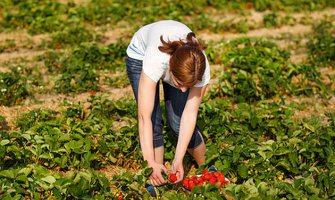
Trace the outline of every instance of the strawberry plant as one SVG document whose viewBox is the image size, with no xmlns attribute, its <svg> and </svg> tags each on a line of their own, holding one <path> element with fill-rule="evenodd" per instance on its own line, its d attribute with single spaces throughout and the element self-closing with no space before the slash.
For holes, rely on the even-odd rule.
<svg viewBox="0 0 335 200">
<path fill-rule="evenodd" d="M 212 49 L 209 53 L 210 59 L 215 59 L 216 56 L 221 55 L 220 61 L 225 65 L 225 69 L 219 77 L 217 84 L 213 86 L 212 90 L 209 93 L 212 98 L 219 97 L 227 97 L 232 98 L 237 102 L 243 102 L 247 101 L 252 102 L 266 99 L 277 98 L 282 95 L 301 94 L 310 95 L 317 92 L 322 92 L 320 88 L 324 87 L 319 78 L 319 73 L 316 66 L 308 64 L 293 64 L 288 61 L 290 55 L 287 51 L 279 49 L 277 45 L 268 40 L 247 38 L 239 38 L 223 44 L 219 50 L 218 48 L 219 53 L 214 53 Z M 292 82 L 294 78 L 296 81 Z"/>
<path fill-rule="evenodd" d="M 291 0 L 282 0 L 274 2 L 273 2 L 269 0 L 252 0 L 252 4 L 256 10 L 260 11 L 269 10 L 285 10 L 290 11 L 311 10 L 315 10 L 334 6 L 334 3 L 330 1 L 326 0 L 327 1 L 307 0 L 301 0 L 297 1 Z"/>
<path fill-rule="evenodd" d="M 110 77 L 108 76 L 104 78 L 104 82 L 105 82 L 109 83 L 110 87 L 115 88 L 124 88 L 130 84 L 128 78 L 126 74 L 121 74 L 120 76 Z"/>
<path fill-rule="evenodd" d="M 49 72 L 57 72 L 61 66 L 62 64 L 62 62 L 61 57 L 64 56 L 64 53 L 60 51 L 54 50 L 49 50 L 51 51 L 47 51 L 43 54 L 37 57 L 38 62 L 39 61 L 43 61 L 44 62 L 44 66 L 48 69 Z"/>
<path fill-rule="evenodd" d="M 265 38 L 240 38 L 228 40 L 248 31 L 296 24 L 300 16 L 289 12 L 320 9 L 335 6 L 332 0 L 317 1 L 313 0 L 296 1 L 238 0 L 154 1 L 95 0 L 84 2 L 2 0 L 0 4 L 0 30 L 4 37 L 0 44 L 0 52 L 4 52 L 0 77 L 0 103 L 4 112 L 0 116 L 0 199 L 211 199 L 331 199 L 335 197 L 335 160 L 334 149 L 335 115 L 332 109 L 334 78 L 331 67 L 333 63 L 333 18 L 327 11 L 305 14 L 298 22 L 307 27 L 312 26 L 312 32 L 304 35 L 293 30 L 287 33 L 282 28 Z M 121 88 L 128 85 L 125 69 L 126 49 L 131 36 L 139 26 L 165 18 L 179 20 L 185 23 L 201 37 L 205 36 L 208 43 L 207 53 L 210 63 L 214 64 L 210 89 L 199 109 L 197 125 L 203 134 L 207 150 L 205 164 L 194 171 L 186 171 L 195 163 L 188 153 L 184 159 L 186 176 L 184 182 L 176 183 L 176 175 L 164 176 L 168 184 L 158 187 L 149 186 L 149 177 L 152 171 L 142 159 L 138 137 L 137 106 L 132 96 L 115 100 L 113 88 Z M 164 161 L 171 162 L 175 155 L 177 138 L 164 124 Z M 102 35 L 111 29 L 119 34 L 122 39 L 107 45 Z M 27 108 L 21 109 L 22 105 L 10 107 L 24 101 L 28 96 L 37 93 L 36 98 L 26 100 Z M 43 94 L 53 92 L 50 88 L 60 93 L 82 93 L 78 99 L 75 95 Z M 207 167 L 216 165 L 219 172 L 206 172 Z M 13 99 L 6 105 L 3 100 L 16 95 L 17 99 Z M 326 20 L 316 23 L 314 19 L 315 15 Z M 157 197 L 152 197 L 148 187 L 154 190 Z M 263 36 L 261 32 L 255 31 L 250 34 Z M 26 36 L 26 33 L 35 34 L 45 33 L 37 36 Z M 308 59 L 301 54 L 306 53 L 307 46 Z M 50 95 L 52 99 L 52 111 L 49 101 Z M 42 51 L 47 50 L 39 56 L 33 57 Z M 214 39 L 222 36 L 225 40 Z M 11 69 L 7 65 L 18 66 Z M 305 41 L 306 35 L 308 40 L 306 47 Z M 23 36 L 19 40 L 16 35 Z M 228 185 L 226 177 L 231 181 Z"/>
<path fill-rule="evenodd" d="M 280 50 L 274 43 L 264 40 L 258 40 L 254 41 L 248 38 L 244 38 L 231 41 L 226 46 L 227 50 L 222 55 L 222 63 L 227 66 L 227 70 L 219 77 L 218 85 L 213 87 L 210 95 L 213 97 L 221 97 L 226 95 L 232 97 L 238 101 L 252 101 L 270 98 L 276 95 L 287 92 L 291 89 L 289 85 L 295 71 L 291 69 L 290 73 L 287 73 L 290 69 L 287 62 L 289 56 L 288 52 Z"/>
<path fill-rule="evenodd" d="M 9 106 L 19 104 L 26 98 L 30 95 L 30 93 L 26 77 L 21 75 L 19 70 L 17 70 L 22 68 L 20 67 L 16 67 L 18 68 L 11 68 L 12 72 L 2 73 L 0 73 L 0 84 L 1 88 L 0 93 L 0 105 L 4 105 Z"/>
<path fill-rule="evenodd" d="M 61 15 L 66 13 L 66 8 L 63 4 L 56 2 L 51 2 L 31 0 L 30 1 L 20 2 L 15 5 L 9 6 L 7 7 L 12 8 L 5 11 L 3 15 L 3 20 L 1 24 L 6 28 L 28 28 L 29 32 L 35 34 L 37 33 L 50 32 L 61 30 L 64 26 L 66 22 L 61 16 Z"/>
<path fill-rule="evenodd" d="M 114 195 L 110 191 L 108 180 L 104 177 L 102 173 L 91 170 L 82 170 L 70 171 L 66 173 L 52 173 L 46 168 L 40 166 L 38 165 L 30 164 L 21 168 L 13 168 L 9 170 L 4 170 L 0 171 L 0 181 L 2 184 L 0 191 L 1 196 L 5 199 L 20 198 L 20 199 L 28 196 L 34 198 L 57 198 L 55 199 L 64 198 L 92 198 L 96 199 L 103 198 L 110 198 Z"/>
<path fill-rule="evenodd" d="M 59 75 L 55 83 L 55 87 L 58 92 L 62 92 L 66 93 L 71 92 L 94 91 L 99 90 L 98 84 L 99 80 L 96 69 L 104 61 L 104 57 L 107 52 L 102 52 L 96 44 L 90 43 L 82 44 L 71 53 L 71 56 L 65 57 L 63 61 L 60 62 L 60 66 L 56 70 L 58 71 Z"/>
<path fill-rule="evenodd" d="M 223 100 L 219 105 L 216 99 L 214 106 L 207 102 L 205 116 L 217 116 L 213 119 L 208 119 L 208 126 L 203 127 L 204 135 L 208 138 L 207 142 L 208 148 L 206 159 L 206 163 L 213 164 L 221 171 L 229 177 L 233 177 L 238 176 L 238 182 L 250 180 L 250 176 L 257 183 L 265 182 L 275 185 L 277 181 L 281 181 L 290 177 L 297 177 L 307 175 L 313 177 L 322 171 L 333 172 L 334 152 L 328 148 L 332 148 L 335 128 L 331 123 L 329 126 L 321 126 L 322 119 L 314 118 L 310 120 L 303 120 L 299 123 L 295 123 L 292 119 L 292 108 L 288 108 L 284 109 L 280 106 L 275 104 L 270 105 L 258 104 L 254 108 L 244 105 L 238 105 L 236 109 Z M 332 194 L 325 190 L 318 195 L 326 197 Z M 304 190 L 304 195 L 308 195 L 308 189 L 299 187 L 299 191 Z M 223 135 L 208 134 L 218 130 Z M 315 182 L 310 187 L 316 187 L 315 178 L 309 180 Z M 210 145 L 214 140 L 216 145 Z M 221 147 L 219 152 L 217 146 Z M 316 162 L 318 164 L 311 167 Z M 222 128 L 222 124 L 227 124 L 223 127 Z M 275 196 L 279 194 L 271 194 Z"/>
<path fill-rule="evenodd" d="M 313 26 L 315 27 L 313 27 L 314 32 L 313 33 L 307 44 L 307 46 L 309 50 L 309 58 L 311 62 L 315 65 L 326 66 L 324 65 L 329 65 L 333 66 L 335 59 L 335 52 L 334 48 L 335 44 L 335 37 L 334 32 L 335 28 L 331 21 L 323 21 Z"/>
<path fill-rule="evenodd" d="M 81 26 L 77 25 L 79 26 L 70 27 L 66 28 L 62 31 L 58 33 L 54 33 L 51 37 L 52 41 L 48 46 L 51 48 L 57 49 L 62 48 L 66 46 L 78 45 L 84 42 L 93 42 L 98 41 L 101 36 L 98 34 L 94 32 L 96 31 L 86 29 L 85 26 Z"/>
<path fill-rule="evenodd" d="M 68 55 L 60 56 L 60 53 L 53 51 L 47 52 L 44 57 L 50 58 L 44 62 L 50 72 L 56 72 L 58 75 L 55 84 L 55 89 L 59 92 L 64 93 L 90 91 L 98 91 L 99 89 L 98 85 L 100 77 L 98 75 L 99 70 L 113 69 L 115 70 L 121 67 L 125 70 L 123 60 L 125 57 L 125 50 L 126 46 L 122 41 L 117 43 L 112 43 L 106 47 L 100 46 L 95 43 L 82 43 L 77 47 Z"/>
</svg>

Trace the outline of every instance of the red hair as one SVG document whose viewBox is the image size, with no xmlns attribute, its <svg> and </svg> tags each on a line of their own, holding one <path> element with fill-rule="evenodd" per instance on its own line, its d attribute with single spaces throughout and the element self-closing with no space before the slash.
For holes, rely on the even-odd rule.
<svg viewBox="0 0 335 200">
<path fill-rule="evenodd" d="M 162 45 L 158 47 L 160 51 L 171 55 L 169 63 L 170 67 L 170 71 L 176 80 L 184 86 L 188 87 L 192 87 L 198 82 L 202 80 L 202 77 L 205 71 L 206 65 L 206 60 L 205 56 L 203 52 L 205 46 L 197 40 L 194 33 L 191 32 L 187 34 L 186 40 L 181 39 L 176 41 L 165 41 L 161 35 L 160 38 Z"/>
</svg>

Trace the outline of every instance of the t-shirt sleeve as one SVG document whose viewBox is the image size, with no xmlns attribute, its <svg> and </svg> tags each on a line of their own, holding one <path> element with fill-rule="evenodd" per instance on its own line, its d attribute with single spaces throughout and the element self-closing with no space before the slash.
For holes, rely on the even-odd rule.
<svg viewBox="0 0 335 200">
<path fill-rule="evenodd" d="M 208 84 L 210 80 L 210 66 L 206 55 L 204 51 L 204 53 L 206 61 L 206 66 L 205 71 L 202 78 L 202 81 L 198 82 L 195 86 L 194 84 L 194 87 L 202 87 Z"/>
<path fill-rule="evenodd" d="M 162 77 L 164 73 L 164 67 L 162 66 L 162 62 L 159 55 L 160 54 L 155 48 L 151 47 L 150 47 L 146 49 L 143 61 L 143 70 L 146 75 L 151 79 L 156 82 L 158 82 Z"/>
</svg>

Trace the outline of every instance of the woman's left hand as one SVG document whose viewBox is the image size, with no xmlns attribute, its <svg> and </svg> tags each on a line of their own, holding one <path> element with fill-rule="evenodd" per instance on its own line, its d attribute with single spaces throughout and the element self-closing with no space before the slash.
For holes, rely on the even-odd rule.
<svg viewBox="0 0 335 200">
<path fill-rule="evenodd" d="M 182 181 L 184 177 L 184 172 L 183 161 L 174 160 L 172 164 L 172 167 L 171 172 L 175 174 L 176 174 L 177 178 L 176 183 Z"/>
</svg>

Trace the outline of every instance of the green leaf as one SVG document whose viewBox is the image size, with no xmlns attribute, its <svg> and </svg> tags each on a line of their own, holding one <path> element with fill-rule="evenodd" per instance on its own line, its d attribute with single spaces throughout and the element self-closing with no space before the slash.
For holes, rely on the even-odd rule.
<svg viewBox="0 0 335 200">
<path fill-rule="evenodd" d="M 31 167 L 28 167 L 20 169 L 18 173 L 21 174 L 23 174 L 27 176 L 32 172 L 32 168 Z"/>
<path fill-rule="evenodd" d="M 135 191 L 140 191 L 141 187 L 141 185 L 137 182 L 133 182 L 129 185 L 128 185 L 130 189 L 134 190 Z"/>
<path fill-rule="evenodd" d="M 5 140 L 1 140 L 0 145 L 3 146 L 4 146 L 10 143 L 10 140 L 6 139 Z"/>
<path fill-rule="evenodd" d="M 31 135 L 29 134 L 22 134 L 22 137 L 29 141 L 31 140 Z"/>
<path fill-rule="evenodd" d="M 291 171 L 291 165 L 289 161 L 285 158 L 283 159 L 282 159 L 278 162 L 276 166 L 279 167 L 277 166 L 281 166 L 285 168 L 286 170 Z"/>
<path fill-rule="evenodd" d="M 78 172 L 74 180 L 75 183 L 78 183 L 81 179 L 82 178 L 86 179 L 88 182 L 91 182 L 92 178 L 92 174 L 88 172 L 80 171 L 82 172 Z"/>
<path fill-rule="evenodd" d="M 143 174 L 145 177 L 149 177 L 153 171 L 153 168 L 150 168 L 148 167 L 144 169 Z"/>
<path fill-rule="evenodd" d="M 13 179 L 15 178 L 17 174 L 16 175 L 16 170 L 12 169 L 13 170 L 4 170 L 0 172 L 0 176 Z"/>
<path fill-rule="evenodd" d="M 48 183 L 52 184 L 56 182 L 56 179 L 52 176 L 47 176 L 43 178 L 40 179 Z"/>
<path fill-rule="evenodd" d="M 244 164 L 240 164 L 238 167 L 238 174 L 243 178 L 247 178 L 248 176 L 248 167 Z"/>
<path fill-rule="evenodd" d="M 315 128 L 311 125 L 306 123 L 303 124 L 304 127 L 312 132 L 315 132 Z"/>
<path fill-rule="evenodd" d="M 109 154 L 108 157 L 108 158 L 112 163 L 116 163 L 117 159 L 117 157 L 116 159 L 113 155 Z"/>
</svg>

